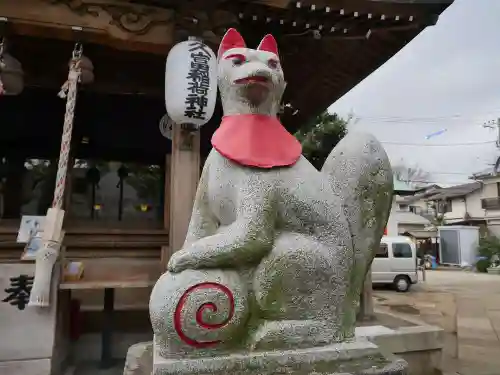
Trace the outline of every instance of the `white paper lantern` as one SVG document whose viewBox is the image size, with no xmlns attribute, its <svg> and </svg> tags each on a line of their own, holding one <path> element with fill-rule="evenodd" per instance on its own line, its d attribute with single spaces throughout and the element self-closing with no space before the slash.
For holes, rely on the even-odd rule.
<svg viewBox="0 0 500 375">
<path fill-rule="evenodd" d="M 173 125 L 174 124 L 173 122 L 168 115 L 169 114 L 165 114 L 161 119 L 159 125 L 160 132 L 162 136 L 170 140 L 172 140 Z"/>
<path fill-rule="evenodd" d="M 19 61 L 7 53 L 4 53 L 1 58 L 0 63 L 0 79 L 2 83 L 3 87 L 5 91 L 4 95 L 16 95 L 20 94 L 23 90 L 24 86 L 24 75 L 21 64 Z"/>
<path fill-rule="evenodd" d="M 216 102 L 217 86 L 216 58 L 213 51 L 201 41 L 193 39 L 179 43 L 172 48 L 168 55 L 166 63 L 165 90 L 166 110 L 171 119 L 177 124 L 193 124 L 199 127 L 207 123 L 213 115 Z"/>
</svg>

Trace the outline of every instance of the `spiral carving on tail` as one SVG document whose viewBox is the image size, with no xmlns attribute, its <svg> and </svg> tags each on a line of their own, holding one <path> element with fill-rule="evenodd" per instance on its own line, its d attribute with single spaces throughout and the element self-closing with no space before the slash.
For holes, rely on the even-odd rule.
<svg viewBox="0 0 500 375">
<path fill-rule="evenodd" d="M 231 290 L 225 286 L 221 284 L 213 282 L 204 282 L 192 286 L 185 291 L 179 300 L 174 313 L 174 327 L 180 339 L 188 345 L 198 348 L 204 348 L 217 345 L 221 340 L 201 341 L 188 336 L 183 327 L 183 319 L 182 314 L 189 298 L 197 291 L 211 289 L 223 293 L 227 301 L 227 316 L 219 323 L 206 322 L 204 319 L 204 311 L 210 311 L 217 314 L 221 308 L 226 306 L 219 306 L 214 302 L 204 302 L 196 309 L 195 318 L 196 325 L 200 328 L 208 330 L 216 330 L 224 327 L 232 320 L 235 310 L 235 303 L 234 296 Z M 187 311 L 187 314 L 191 314 L 193 311 Z"/>
</svg>

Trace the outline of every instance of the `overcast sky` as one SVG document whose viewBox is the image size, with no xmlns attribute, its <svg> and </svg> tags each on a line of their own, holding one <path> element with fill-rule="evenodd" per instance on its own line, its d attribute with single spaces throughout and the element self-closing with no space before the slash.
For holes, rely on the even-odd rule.
<svg viewBox="0 0 500 375">
<path fill-rule="evenodd" d="M 432 182 L 455 184 L 466 182 L 470 174 L 488 168 L 488 164 L 494 162 L 497 152 L 494 143 L 458 146 L 457 144 L 494 141 L 497 131 L 481 127 L 483 123 L 500 117 L 500 0 L 457 0 L 443 13 L 435 26 L 428 28 L 389 61 L 330 107 L 330 110 L 345 116 L 352 111 L 357 119 L 351 128 L 372 132 L 383 143 L 393 163 L 419 167 L 432 173 Z M 442 129 L 448 129 L 444 134 L 426 140 L 426 136 Z M 422 145 L 412 146 L 389 143 L 416 143 Z M 433 145 L 456 145 L 447 147 Z"/>
</svg>

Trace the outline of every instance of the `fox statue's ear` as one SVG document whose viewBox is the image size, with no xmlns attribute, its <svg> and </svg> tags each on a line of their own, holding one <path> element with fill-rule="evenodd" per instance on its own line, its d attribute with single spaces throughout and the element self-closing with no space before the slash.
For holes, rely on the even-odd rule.
<svg viewBox="0 0 500 375">
<path fill-rule="evenodd" d="M 217 56 L 219 58 L 227 51 L 233 48 L 245 48 L 246 46 L 245 42 L 243 38 L 237 30 L 233 28 L 229 28 L 223 37 L 220 44 Z"/>
<path fill-rule="evenodd" d="M 262 40 L 257 48 L 257 50 L 270 52 L 273 53 L 278 56 L 278 50 L 277 43 L 275 39 L 271 34 L 267 34 Z"/>
</svg>

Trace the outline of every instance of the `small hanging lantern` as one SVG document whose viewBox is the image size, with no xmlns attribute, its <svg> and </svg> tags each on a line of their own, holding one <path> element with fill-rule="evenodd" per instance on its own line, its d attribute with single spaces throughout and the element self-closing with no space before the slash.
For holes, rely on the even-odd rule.
<svg viewBox="0 0 500 375">
<path fill-rule="evenodd" d="M 19 61 L 6 52 L 6 45 L 5 38 L 0 37 L 0 95 L 18 95 L 23 91 L 24 85 L 24 76 L 21 64 Z"/>
<path fill-rule="evenodd" d="M 200 40 L 195 38 L 190 38 L 189 40 L 176 44 L 169 53 L 166 61 L 165 90 L 166 109 L 169 116 L 175 124 L 190 124 L 198 128 L 207 123 L 211 118 L 214 112 L 216 102 L 217 86 L 216 58 L 214 52 Z"/>
<path fill-rule="evenodd" d="M 169 114 L 165 114 L 161 119 L 159 125 L 159 129 L 162 136 L 170 140 L 172 140 L 173 123 L 172 119 L 167 115 Z"/>
<path fill-rule="evenodd" d="M 68 64 L 70 72 L 78 72 L 78 83 L 84 84 L 88 84 L 94 82 L 94 67 L 92 61 L 81 53 L 83 53 L 83 47 L 81 43 L 76 43 L 74 48 L 73 55 Z M 58 95 L 62 98 L 66 98 L 67 93 L 69 89 L 69 78 L 63 85 Z"/>
<path fill-rule="evenodd" d="M 93 82 L 94 80 L 94 71 L 93 73 L 94 67 L 92 61 L 87 57 L 83 55 L 81 55 L 81 57 L 77 60 L 78 62 L 78 66 L 80 69 L 80 83 L 84 84 L 88 84 Z M 69 63 L 70 66 L 76 61 L 72 58 Z"/>
</svg>

